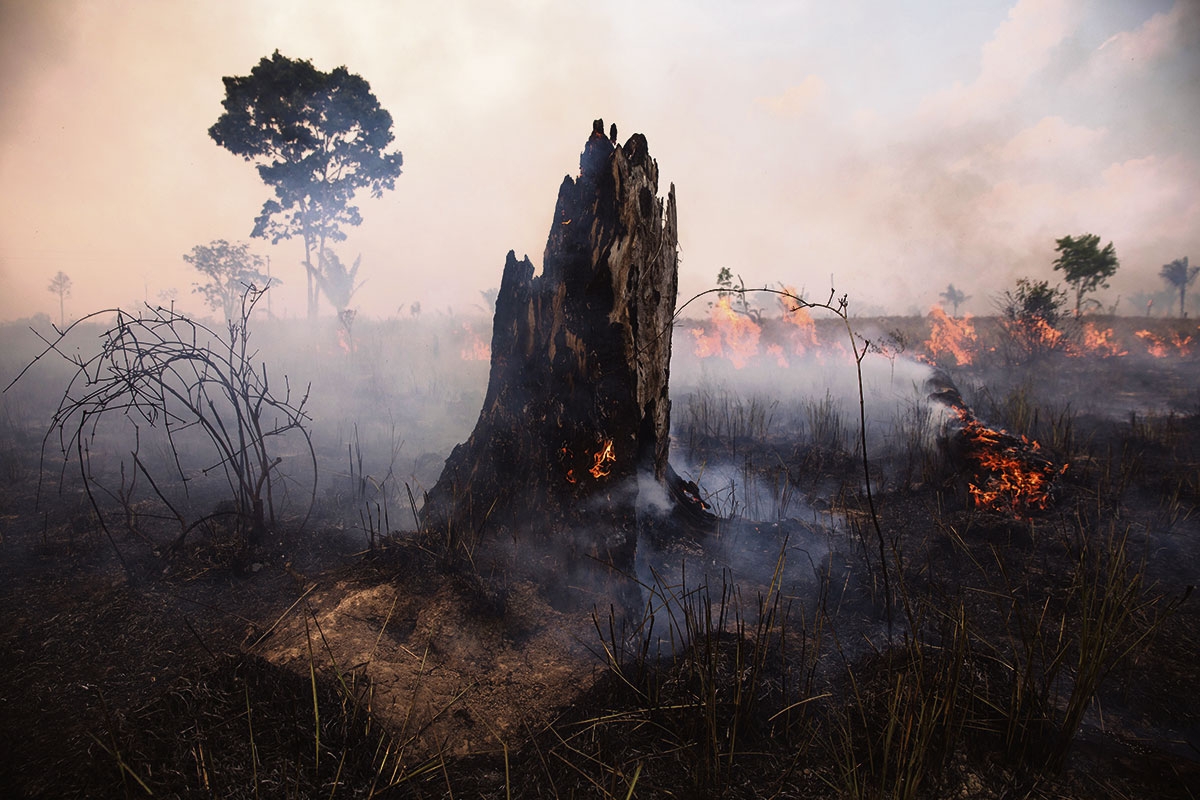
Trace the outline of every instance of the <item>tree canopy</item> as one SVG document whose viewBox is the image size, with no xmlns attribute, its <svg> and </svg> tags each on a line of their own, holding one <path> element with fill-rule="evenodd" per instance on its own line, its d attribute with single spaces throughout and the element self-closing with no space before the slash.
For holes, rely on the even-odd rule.
<svg viewBox="0 0 1200 800">
<path fill-rule="evenodd" d="M 358 189 L 367 189 L 373 198 L 392 188 L 403 164 L 400 151 L 386 152 L 393 139 L 391 115 L 380 106 L 367 81 L 342 66 L 323 73 L 308 60 L 292 60 L 276 52 L 269 58 L 263 57 L 248 76 L 222 78 L 227 92 L 222 104 L 225 111 L 208 131 L 211 138 L 219 145 L 255 164 L 262 180 L 274 190 L 274 197 L 264 202 L 251 236 L 270 239 L 274 243 L 300 235 L 304 242 L 309 318 L 316 316 L 328 243 L 346 239 L 343 227 L 359 225 L 362 220 L 358 207 L 351 202 Z"/>
<path fill-rule="evenodd" d="M 1063 338 L 1058 329 L 1062 316 L 1062 308 L 1067 302 L 1067 293 L 1057 286 L 1051 286 L 1048 281 L 1019 278 L 1014 289 L 1006 291 L 996 302 L 1001 315 L 1001 325 L 1005 335 L 1000 346 L 1010 363 L 1024 363 L 1055 350 L 1063 344 Z"/>
<path fill-rule="evenodd" d="M 1084 296 L 1099 287 L 1107 288 L 1109 279 L 1116 271 L 1119 265 L 1114 246 L 1111 240 L 1102 250 L 1099 246 L 1100 237 L 1089 232 L 1077 237 L 1067 236 L 1056 240 L 1056 249 L 1059 255 L 1054 264 L 1054 270 L 1063 272 L 1066 282 L 1075 290 L 1075 315 L 1080 315 Z"/>
<path fill-rule="evenodd" d="M 1065 292 L 1057 287 L 1051 287 L 1048 281 L 1037 281 L 1027 278 L 1017 279 L 1015 290 L 1006 291 L 999 301 L 999 308 L 1004 320 L 1029 324 L 1041 321 L 1052 327 L 1056 327 L 1061 318 L 1061 310 L 1066 301 Z"/>
<path fill-rule="evenodd" d="M 1193 283 L 1200 271 L 1200 266 L 1189 266 L 1187 256 L 1161 266 L 1160 275 L 1168 285 L 1179 292 L 1180 304 L 1180 317 L 1186 317 L 1185 302 L 1186 291 L 1188 286 Z"/>
<path fill-rule="evenodd" d="M 207 245 L 196 245 L 190 254 L 185 254 L 182 258 L 208 279 L 206 283 L 195 283 L 193 291 L 202 295 L 209 306 L 215 310 L 223 312 L 226 323 L 237 317 L 240 300 L 249 288 L 265 289 L 270 279 L 263 271 L 264 263 L 260 256 L 250 253 L 248 243 L 243 242 L 233 243 L 223 240 L 216 240 Z"/>
</svg>

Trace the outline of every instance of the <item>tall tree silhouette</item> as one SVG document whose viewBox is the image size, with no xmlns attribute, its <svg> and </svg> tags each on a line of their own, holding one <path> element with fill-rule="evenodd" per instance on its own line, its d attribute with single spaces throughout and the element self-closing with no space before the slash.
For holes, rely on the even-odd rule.
<svg viewBox="0 0 1200 800">
<path fill-rule="evenodd" d="M 65 324 L 65 297 L 70 295 L 72 284 L 71 278 L 64 272 L 60 270 L 55 275 L 48 286 L 48 291 L 57 295 L 60 302 L 60 327 Z"/>
<path fill-rule="evenodd" d="M 274 190 L 274 197 L 264 203 L 251 235 L 276 242 L 298 236 L 304 240 L 309 319 L 316 318 L 328 243 L 345 240 L 344 226 L 358 226 L 362 220 L 358 207 L 350 203 L 358 190 L 366 189 L 374 198 L 393 188 L 402 166 L 402 153 L 386 151 L 393 139 L 391 115 L 381 107 L 366 80 L 341 66 L 327 73 L 316 69 L 310 61 L 289 59 L 277 51 L 269 58 L 263 58 L 248 76 L 223 78 L 226 91 L 223 113 L 208 133 L 219 145 L 253 163 L 263 181 Z"/>
<path fill-rule="evenodd" d="M 1200 266 L 1189 266 L 1187 256 L 1161 266 L 1160 276 L 1173 288 L 1179 292 L 1180 304 L 1180 318 L 1186 318 L 1185 299 L 1187 287 L 1195 280 L 1200 271 Z"/>
</svg>

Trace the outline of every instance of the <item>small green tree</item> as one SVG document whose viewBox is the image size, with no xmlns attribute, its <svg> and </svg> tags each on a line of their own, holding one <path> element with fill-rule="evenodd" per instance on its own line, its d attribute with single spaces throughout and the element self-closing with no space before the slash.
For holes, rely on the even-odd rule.
<svg viewBox="0 0 1200 800">
<path fill-rule="evenodd" d="M 393 188 L 402 164 L 401 152 L 385 152 L 393 140 L 391 115 L 380 106 L 367 81 L 340 66 L 327 73 L 316 69 L 310 61 L 291 60 L 277 51 L 269 58 L 264 57 L 248 76 L 223 78 L 226 91 L 223 113 L 208 133 L 217 144 L 256 164 L 261 179 L 274 190 L 275 197 L 264 202 L 251 236 L 270 239 L 274 243 L 300 235 L 304 243 L 309 319 L 316 318 L 327 244 L 345 239 L 344 226 L 358 226 L 363 218 L 351 201 L 358 189 L 367 189 L 374 198 Z"/>
<path fill-rule="evenodd" d="M 1186 318 L 1185 301 L 1187 287 L 1195 280 L 1200 271 L 1200 266 L 1189 266 L 1187 256 L 1161 266 L 1160 275 L 1168 285 L 1179 292 L 1179 304 L 1181 318 Z"/>
<path fill-rule="evenodd" d="M 58 296 L 60 303 L 60 327 L 65 325 L 65 297 L 70 295 L 72 284 L 72 280 L 67 274 L 60 270 L 55 274 L 47 288 L 52 293 Z"/>
<path fill-rule="evenodd" d="M 945 291 L 939 293 L 939 297 L 944 302 L 952 306 L 954 316 L 957 316 L 960 304 L 971 298 L 960 290 L 955 287 L 953 283 L 950 283 Z"/>
<path fill-rule="evenodd" d="M 1108 288 L 1108 280 L 1116 271 L 1119 265 L 1114 246 L 1111 240 L 1102 250 L 1099 246 L 1100 237 L 1089 232 L 1077 237 L 1067 236 L 1056 240 L 1056 251 L 1060 254 L 1054 263 L 1054 270 L 1063 272 L 1066 281 L 1075 291 L 1075 316 L 1081 315 L 1083 296 L 1099 287 Z"/>
<path fill-rule="evenodd" d="M 255 287 L 259 290 L 265 289 L 270 280 L 264 272 L 265 262 L 261 257 L 249 252 L 249 243 L 241 242 L 232 244 L 225 240 L 215 240 L 208 245 L 196 245 L 190 254 L 185 254 L 182 258 L 207 278 L 207 282 L 194 284 L 193 292 L 203 295 L 207 304 L 214 310 L 222 312 L 227 323 L 235 318 L 239 312 L 242 298 L 250 287 Z"/>
<path fill-rule="evenodd" d="M 1007 320 L 1040 320 L 1053 327 L 1057 326 L 1062 317 L 1062 309 L 1067 301 L 1066 292 L 1058 287 L 1051 287 L 1047 281 L 1036 281 L 1026 278 L 1021 278 L 1017 280 L 1015 289 L 1004 292 L 1000 306 L 1001 315 Z"/>
<path fill-rule="evenodd" d="M 1051 287 L 1047 281 L 1034 281 L 1025 277 L 1017 280 L 1015 289 L 1006 291 L 997 302 L 1001 317 L 1001 324 L 1006 335 L 1004 343 L 1006 359 L 1011 363 L 1022 363 L 1061 348 L 1066 342 L 1065 334 L 1060 328 L 1064 307 L 1067 302 L 1066 292 L 1057 286 Z"/>
</svg>

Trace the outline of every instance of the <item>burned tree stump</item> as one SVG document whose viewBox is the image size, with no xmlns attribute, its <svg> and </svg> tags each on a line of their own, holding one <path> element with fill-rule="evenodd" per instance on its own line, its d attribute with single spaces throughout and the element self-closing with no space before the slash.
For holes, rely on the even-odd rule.
<svg viewBox="0 0 1200 800">
<path fill-rule="evenodd" d="M 525 537 L 519 549 L 564 558 L 568 567 L 591 557 L 623 569 L 633 566 L 639 503 L 650 490 L 661 496 L 668 474 L 670 328 L 676 302 L 678 257 L 674 186 L 663 200 L 658 197 L 658 168 L 641 133 L 618 145 L 598 119 L 581 155 L 579 176 L 563 179 L 539 275 L 530 261 L 508 253 L 496 302 L 487 393 L 473 434 L 452 452 L 437 483 L 427 495 L 421 526 L 475 543 Z"/>
</svg>

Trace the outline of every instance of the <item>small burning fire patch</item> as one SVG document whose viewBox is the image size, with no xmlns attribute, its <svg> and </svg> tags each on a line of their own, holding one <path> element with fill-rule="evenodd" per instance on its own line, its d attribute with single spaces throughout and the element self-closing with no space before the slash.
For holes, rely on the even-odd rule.
<svg viewBox="0 0 1200 800">
<path fill-rule="evenodd" d="M 613 439 L 601 439 L 598 443 L 599 449 L 592 455 L 594 463 L 587 471 L 593 478 L 598 480 L 609 476 L 617 460 Z M 578 478 L 575 468 L 571 465 L 575 458 L 570 448 L 564 444 L 559 451 L 559 460 L 563 464 L 565 480 L 571 484 L 578 484 Z"/>
<path fill-rule="evenodd" d="M 613 447 L 613 440 L 605 440 L 601 448 L 594 456 L 594 466 L 589 470 L 592 476 L 597 479 L 608 476 L 617 459 Z"/>
<path fill-rule="evenodd" d="M 1052 502 L 1053 491 L 1058 479 L 1066 470 L 1068 465 L 1057 466 L 1040 452 L 1040 445 L 1024 436 L 1019 437 L 986 426 L 967 413 L 962 419 L 961 433 L 967 443 L 967 459 L 977 465 L 976 480 L 969 484 L 969 490 L 976 505 L 983 508 L 1010 513 L 1018 517 L 1026 516 L 1031 510 L 1046 510 Z"/>
<path fill-rule="evenodd" d="M 1069 465 L 1058 466 L 1042 452 L 1040 444 L 1023 436 L 1015 436 L 1003 430 L 989 427 L 975 417 L 949 379 L 943 376 L 929 381 L 935 388 L 929 398 L 946 406 L 953 414 L 948 427 L 957 430 L 963 458 L 974 472 L 968 483 L 968 490 L 976 507 L 1013 515 L 1018 518 L 1025 518 L 1033 511 L 1049 509 L 1059 480 Z"/>
<path fill-rule="evenodd" d="M 925 345 L 932 363 L 939 358 L 952 358 L 954 363 L 961 365 L 970 365 L 973 361 L 977 338 L 971 315 L 958 318 L 951 317 L 939 306 L 934 306 L 930 311 L 928 317 L 930 321 L 930 336 Z"/>
</svg>

